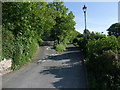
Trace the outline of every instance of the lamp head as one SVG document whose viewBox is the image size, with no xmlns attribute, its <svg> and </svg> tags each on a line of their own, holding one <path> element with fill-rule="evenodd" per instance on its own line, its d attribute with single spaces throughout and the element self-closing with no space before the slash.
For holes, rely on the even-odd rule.
<svg viewBox="0 0 120 90">
<path fill-rule="evenodd" d="M 84 4 L 83 10 L 84 12 L 88 9 L 87 8 Z"/>
</svg>

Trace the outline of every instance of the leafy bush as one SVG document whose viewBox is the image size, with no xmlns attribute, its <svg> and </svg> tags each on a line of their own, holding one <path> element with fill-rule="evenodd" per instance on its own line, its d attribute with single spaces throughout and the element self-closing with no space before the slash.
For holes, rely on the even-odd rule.
<svg viewBox="0 0 120 90">
<path fill-rule="evenodd" d="M 43 40 L 42 39 L 38 39 L 37 41 L 39 45 L 40 46 L 43 42 Z"/>
<path fill-rule="evenodd" d="M 92 40 L 90 41 L 95 40 L 96 40 L 104 38 L 106 38 L 106 35 L 98 33 L 93 33 L 95 32 L 90 33 L 89 30 L 86 30 L 83 32 L 87 34 L 83 35 L 85 34 L 81 35 L 81 37 L 78 37 L 73 40 L 73 43 L 74 45 L 79 47 L 82 52 L 83 50 L 84 55 L 86 56 L 87 45 L 88 41 Z"/>
<path fill-rule="evenodd" d="M 115 36 L 108 36 L 106 37 L 105 35 L 98 33 L 97 33 L 91 32 L 93 33 L 89 33 L 88 37 L 87 35 L 87 40 L 85 36 L 78 38 L 74 41 L 79 47 L 83 53 L 85 61 L 86 59 L 85 63 L 87 67 L 89 83 L 89 87 L 92 88 L 97 88 L 116 89 L 120 88 L 120 56 L 120 35 L 117 39 Z"/>
<path fill-rule="evenodd" d="M 90 84 L 89 86 L 93 88 L 106 88 L 110 89 L 111 88 L 115 89 L 120 87 L 120 76 L 119 72 L 120 68 L 120 62 L 119 62 L 120 60 L 117 60 L 116 56 L 118 55 L 118 51 L 120 50 L 120 45 L 117 38 L 114 36 L 108 36 L 108 37 L 96 40 L 97 39 L 91 40 L 89 40 L 87 46 L 87 50 L 86 52 L 87 54 L 85 58 L 86 58 L 86 63 L 88 71 L 89 81 L 90 81 L 89 84 Z M 93 79 L 93 82 L 91 82 L 91 79 Z"/>
<path fill-rule="evenodd" d="M 68 37 L 64 38 L 62 42 L 60 42 L 57 40 L 55 40 L 54 45 L 55 50 L 59 52 L 62 52 L 66 50 L 67 44 L 71 41 L 67 38 Z"/>
<path fill-rule="evenodd" d="M 15 38 L 15 37 L 11 31 L 7 30 L 3 27 L 2 30 L 2 35 L 3 33 L 2 38 L 3 39 L 2 46 L 2 56 L 3 60 L 5 58 L 7 59 L 12 58 L 13 62 L 12 60 L 12 69 L 14 70 L 19 68 L 24 65 L 31 60 L 38 46 L 37 47 L 37 42 L 34 38 L 30 38 L 32 37 L 27 38 L 24 36 L 19 36 Z"/>
<path fill-rule="evenodd" d="M 5 28 L 1 28 L 3 29 L 2 32 L 2 56 L 3 60 L 4 58 L 8 59 L 13 57 L 14 45 L 14 37 L 11 31 L 6 30 L 5 32 Z"/>
<path fill-rule="evenodd" d="M 15 42 L 15 46 L 14 49 L 15 47 L 13 58 L 13 64 L 12 69 L 15 70 L 13 69 L 18 69 L 22 66 L 26 64 L 26 63 L 31 61 L 34 55 L 34 53 L 35 53 L 38 46 L 36 42 L 34 40 L 30 41 L 27 39 L 23 40 L 23 36 L 20 40 L 20 38 Z"/>
<path fill-rule="evenodd" d="M 58 44 L 55 49 L 57 50 L 55 51 L 61 52 L 65 51 L 66 47 L 63 43 L 59 44 Z"/>
<path fill-rule="evenodd" d="M 110 89 L 110 88 L 114 89 L 114 90 L 119 88 L 120 86 L 120 71 L 119 73 L 120 67 L 120 61 L 119 63 L 115 57 L 116 55 L 115 53 L 111 51 L 107 51 L 95 58 L 93 58 L 86 62 L 88 74 L 89 83 L 89 87 L 92 88 L 105 88 Z"/>
<path fill-rule="evenodd" d="M 82 37 L 78 39 L 78 44 L 81 50 L 83 51 L 87 50 L 86 49 L 87 40 L 83 37 Z"/>
<path fill-rule="evenodd" d="M 92 39 L 90 40 L 95 39 L 97 39 L 95 40 L 100 39 L 107 37 L 106 36 L 106 35 L 96 32 L 97 33 L 92 32 L 92 34 L 91 32 L 88 38 L 88 39 Z"/>
<path fill-rule="evenodd" d="M 114 36 L 108 36 L 108 37 L 96 40 L 97 39 L 90 40 L 88 41 L 87 48 L 87 52 L 90 57 L 91 54 L 95 55 L 99 55 L 103 53 L 104 51 L 111 50 L 117 53 L 117 52 L 120 48 L 119 49 L 120 46 L 118 41 L 116 37 Z"/>
</svg>

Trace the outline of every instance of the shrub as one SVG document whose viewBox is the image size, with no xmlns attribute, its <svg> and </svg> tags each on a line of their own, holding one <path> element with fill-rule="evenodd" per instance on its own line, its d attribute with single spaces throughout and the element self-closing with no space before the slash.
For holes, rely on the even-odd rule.
<svg viewBox="0 0 120 90">
<path fill-rule="evenodd" d="M 92 32 L 89 36 L 88 38 L 92 40 L 93 39 L 97 39 L 95 40 L 100 39 L 107 37 L 106 36 L 106 35 L 96 32 L 97 33 Z"/>
<path fill-rule="evenodd" d="M 114 89 L 118 89 L 120 85 L 120 71 L 119 73 L 120 67 L 120 63 L 116 60 L 115 55 L 116 55 L 115 53 L 111 51 L 106 51 L 108 52 L 105 52 L 97 57 L 91 60 L 87 61 L 86 65 L 87 65 L 88 74 L 89 82 L 89 87 L 92 88 L 106 88 L 110 89 L 110 88 Z M 92 80 L 94 81 L 91 81 Z"/>
<path fill-rule="evenodd" d="M 32 58 L 37 48 L 38 47 L 37 42 L 34 38 L 29 37 L 29 38 L 24 37 L 26 36 L 19 36 L 15 38 L 11 31 L 7 30 L 3 27 L 2 34 L 3 34 L 2 37 L 3 41 L 2 44 L 2 56 L 3 60 L 5 58 L 7 59 L 12 58 L 13 62 L 12 60 L 12 69 L 14 70 L 19 68 L 24 65 L 28 62 L 31 61 Z"/>
<path fill-rule="evenodd" d="M 119 49 L 120 51 L 119 45 L 120 45 L 117 38 L 114 36 L 108 36 L 108 37 L 96 40 L 95 39 L 93 40 L 89 40 L 87 46 L 87 52 L 86 52 L 87 54 L 85 58 L 86 58 L 86 63 L 88 72 L 89 80 L 90 82 L 89 82 L 89 86 L 93 88 L 106 88 L 110 89 L 111 88 L 115 89 L 120 87 L 119 82 L 120 84 L 120 76 L 119 72 L 120 68 L 120 62 L 118 61 L 117 61 L 116 57 L 118 54 Z M 92 78 L 93 80 L 93 82 L 90 81 Z"/>
<path fill-rule="evenodd" d="M 66 46 L 62 43 L 60 44 L 58 44 L 55 49 L 57 50 L 55 51 L 62 52 L 66 50 Z"/>
<path fill-rule="evenodd" d="M 91 33 L 87 38 L 86 40 L 85 37 L 83 37 L 77 38 L 75 44 L 77 43 L 77 44 L 82 51 L 83 51 L 84 59 L 86 60 L 85 63 L 87 67 L 89 83 L 89 86 L 87 87 L 93 88 L 97 88 L 116 89 L 120 88 L 120 70 L 120 60 L 119 56 L 120 52 L 120 37 L 116 38 L 115 36 L 107 36 L 97 33 Z"/>
<path fill-rule="evenodd" d="M 87 52 L 88 56 L 99 55 L 103 53 L 104 51 L 111 50 L 117 53 L 117 52 L 119 49 L 119 43 L 116 37 L 114 36 L 110 36 L 108 37 L 96 40 L 95 39 L 93 40 L 89 40 L 87 46 Z"/>
<path fill-rule="evenodd" d="M 2 31 L 2 56 L 3 60 L 4 58 L 8 59 L 13 57 L 14 45 L 14 37 L 11 31 L 7 30 L 5 32 L 5 28 L 3 26 Z"/>
<path fill-rule="evenodd" d="M 38 39 L 37 41 L 40 47 L 41 44 L 42 46 L 43 40 L 42 39 Z"/>
<path fill-rule="evenodd" d="M 12 68 L 13 70 L 18 69 L 22 66 L 26 64 L 27 62 L 31 61 L 38 46 L 35 40 L 32 40 L 26 39 L 22 37 L 18 37 L 18 41 L 17 39 L 15 43 L 15 48 L 13 58 L 13 64 Z"/>
</svg>

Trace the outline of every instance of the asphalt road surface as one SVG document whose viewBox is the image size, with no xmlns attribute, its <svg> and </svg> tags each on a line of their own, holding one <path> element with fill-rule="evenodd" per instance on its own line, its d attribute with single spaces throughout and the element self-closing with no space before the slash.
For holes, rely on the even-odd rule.
<svg viewBox="0 0 120 90">
<path fill-rule="evenodd" d="M 86 88 L 87 86 L 87 80 L 86 78 L 84 66 L 82 62 L 81 51 L 80 53 L 79 49 L 70 44 L 67 49 L 64 53 L 56 53 L 56 52 L 53 48 L 52 50 L 52 46 L 43 46 L 39 49 L 37 54 L 33 61 L 34 62 L 32 62 L 26 66 L 22 68 L 21 69 L 5 75 L 2 78 L 2 88 Z"/>
</svg>

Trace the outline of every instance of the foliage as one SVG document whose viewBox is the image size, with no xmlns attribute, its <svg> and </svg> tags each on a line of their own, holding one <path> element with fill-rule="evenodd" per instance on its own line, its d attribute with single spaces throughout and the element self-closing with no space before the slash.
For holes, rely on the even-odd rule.
<svg viewBox="0 0 120 90">
<path fill-rule="evenodd" d="M 119 79 L 120 75 L 119 73 L 120 67 L 120 62 L 118 62 L 116 58 L 115 58 L 117 54 L 120 49 L 120 43 L 118 42 L 116 37 L 112 36 L 108 36 L 108 37 L 96 40 L 95 39 L 93 40 L 88 41 L 87 48 L 86 54 L 87 53 L 86 57 L 87 59 L 86 64 L 88 68 L 88 71 L 90 75 L 94 76 L 94 83 L 99 83 L 92 86 L 90 83 L 90 87 L 103 88 L 109 88 L 107 89 L 111 88 L 115 89 L 119 87 L 120 77 Z M 109 51 L 111 50 L 111 52 L 107 52 Z M 114 74 L 117 73 L 119 74 Z M 99 84 L 101 85 L 98 85 Z"/>
<path fill-rule="evenodd" d="M 114 89 L 118 89 L 120 85 L 119 82 L 120 84 L 120 71 L 119 73 L 120 67 L 120 62 L 115 58 L 116 54 L 115 53 L 111 51 L 106 51 L 108 52 L 105 52 L 102 54 L 96 57 L 92 57 L 86 62 L 88 74 L 89 83 L 89 87 L 92 88 L 103 88 L 112 89 L 110 88 Z"/>
<path fill-rule="evenodd" d="M 113 36 L 106 36 L 102 34 L 98 33 L 93 33 L 95 32 L 90 33 L 88 30 L 86 35 L 88 36 L 77 37 L 75 41 L 77 42 L 75 42 L 79 47 L 82 52 L 83 50 L 84 60 L 85 58 L 85 63 L 87 67 L 88 74 L 89 86 L 91 88 L 96 88 L 117 89 L 120 87 L 120 69 L 120 37 L 116 38 L 116 37 L 112 35 Z"/>
<path fill-rule="evenodd" d="M 13 62 L 12 69 L 16 69 L 25 64 L 32 59 L 33 55 L 35 52 L 37 47 L 36 43 L 40 37 L 42 33 L 39 28 L 41 23 L 40 23 L 42 18 L 44 18 L 39 16 L 40 11 L 42 11 L 42 9 L 45 5 L 44 4 L 46 3 L 37 3 L 39 4 L 24 2 L 16 2 L 18 3 L 12 2 L 6 2 L 4 3 L 3 4 L 3 29 L 2 27 L 3 35 L 2 34 L 3 41 L 2 46 L 3 46 L 2 50 L 3 54 L 3 58 L 12 58 L 13 60 Z M 37 8 L 38 6 L 39 5 L 43 6 L 41 9 Z M 39 21 L 37 20 L 39 17 Z"/>
<path fill-rule="evenodd" d="M 87 40 L 89 36 L 90 38 L 90 31 L 87 29 L 85 29 L 83 33 L 84 36 Z"/>
<path fill-rule="evenodd" d="M 106 37 L 106 35 L 96 32 L 97 33 L 91 32 L 88 38 L 88 39 L 92 39 L 90 40 L 94 39 L 98 40 L 96 39 L 101 39 Z"/>
<path fill-rule="evenodd" d="M 101 39 L 106 37 L 106 35 L 98 33 L 99 32 L 96 33 L 92 32 L 91 34 L 89 30 L 84 30 L 84 31 L 83 35 L 80 34 L 73 40 L 74 42 L 73 41 L 74 45 L 79 47 L 81 51 L 83 51 L 84 56 L 86 56 L 87 44 L 90 39 L 91 41 L 94 40 Z M 76 43 L 76 44 L 75 45 L 75 43 Z"/>
<path fill-rule="evenodd" d="M 3 28 L 2 31 L 2 41 L 3 39 L 2 46 L 2 57 L 3 55 L 2 59 L 6 58 L 7 59 L 12 58 L 13 57 L 14 45 L 14 37 L 12 33 L 13 32 L 7 31 L 9 30 L 5 31 L 5 28 Z"/>
<path fill-rule="evenodd" d="M 115 58 L 115 53 L 111 51 L 107 51 L 97 57 L 93 59 L 91 59 L 87 62 L 86 66 L 87 64 L 87 68 L 89 80 L 89 87 L 92 88 L 101 88 L 112 89 L 117 90 L 120 86 L 120 71 L 119 73 L 120 67 L 120 62 L 118 62 Z"/>
<path fill-rule="evenodd" d="M 65 51 L 66 47 L 62 42 L 60 45 L 59 43 L 56 47 L 56 50 L 60 52 L 61 52 Z"/>
<path fill-rule="evenodd" d="M 3 8 L 2 6 L 3 15 L 2 24 L 3 22 L 2 31 L 3 34 L 2 39 L 3 37 L 2 50 L 3 54 L 2 58 L 12 58 L 13 62 L 12 69 L 17 69 L 19 68 L 31 60 L 38 46 L 38 44 L 41 45 L 41 42 L 42 44 L 44 38 L 49 37 L 55 38 L 54 39 L 56 44 L 55 46 L 57 51 L 64 51 L 67 45 L 67 43 L 69 43 L 75 35 L 76 34 L 72 35 L 73 31 L 75 31 L 74 28 L 75 23 L 73 19 L 74 19 L 74 16 L 72 12 L 68 12 L 68 10 L 63 4 L 63 2 L 48 2 L 50 3 L 44 2 L 3 2 Z"/>
<path fill-rule="evenodd" d="M 116 37 L 114 36 L 108 36 L 108 37 L 96 40 L 97 39 L 90 40 L 88 41 L 87 48 L 87 52 L 89 55 L 90 57 L 90 54 L 96 55 L 100 55 L 101 54 L 105 51 L 109 50 L 113 50 L 112 51 L 117 53 L 119 51 L 120 47 L 120 45 Z"/>
<path fill-rule="evenodd" d="M 120 23 L 114 23 L 116 24 L 112 24 L 109 28 L 108 30 L 107 30 L 109 35 L 115 35 L 116 37 L 120 36 Z"/>
<path fill-rule="evenodd" d="M 15 43 L 15 48 L 14 46 L 15 51 L 14 49 L 13 63 L 12 69 L 15 70 L 13 69 L 18 69 L 22 66 L 28 62 L 30 62 L 33 57 L 35 52 L 36 52 L 36 50 L 38 47 L 37 43 L 35 41 L 29 42 L 29 41 L 25 41 L 25 39 L 22 43 L 20 39 L 21 39 L 23 38 L 18 38 L 18 39 Z M 24 43 L 26 42 L 26 44 Z"/>
<path fill-rule="evenodd" d="M 74 16 L 72 12 L 69 12 L 68 14 L 68 8 L 66 8 L 63 4 L 63 2 L 53 2 L 55 3 L 51 3 L 48 5 L 52 8 L 54 8 L 54 10 L 58 12 L 58 14 L 55 19 L 56 23 L 53 27 L 51 31 L 51 37 L 53 37 L 55 41 L 55 45 L 58 44 L 62 43 L 66 44 L 70 42 L 72 38 L 70 37 L 72 36 L 70 36 L 72 32 L 74 29 L 75 23 L 73 19 L 74 19 Z"/>
</svg>

